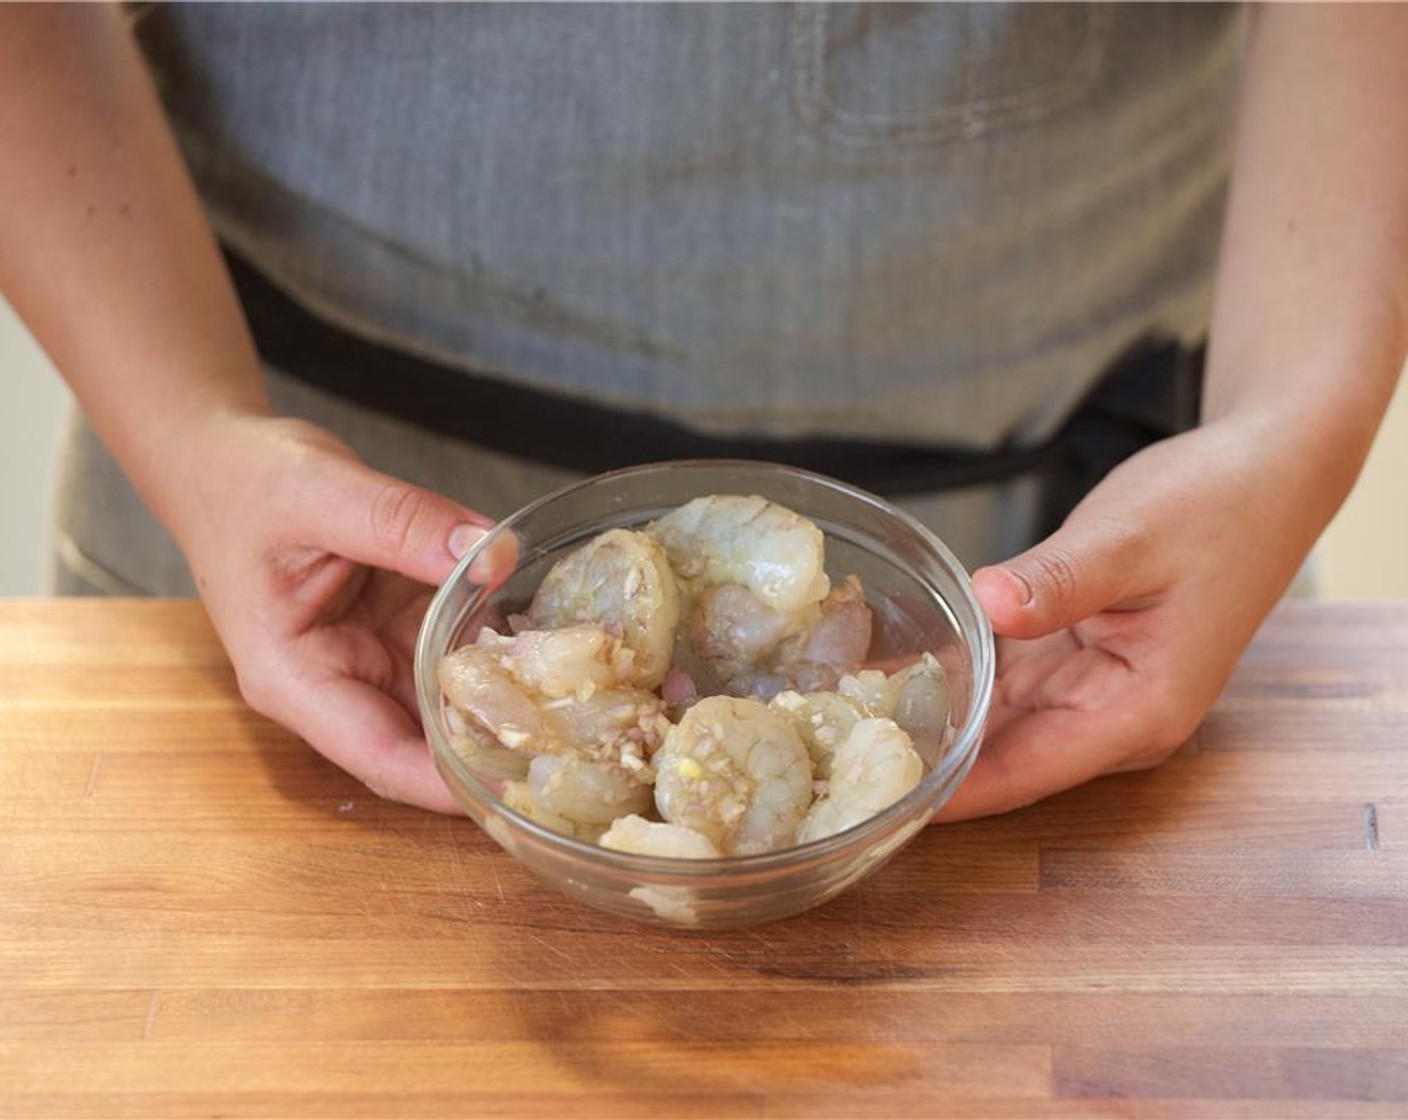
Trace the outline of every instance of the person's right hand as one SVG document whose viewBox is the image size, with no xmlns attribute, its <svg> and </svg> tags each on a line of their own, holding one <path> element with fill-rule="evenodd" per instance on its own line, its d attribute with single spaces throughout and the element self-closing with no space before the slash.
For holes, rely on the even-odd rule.
<svg viewBox="0 0 1408 1120">
<path fill-rule="evenodd" d="M 490 520 L 458 503 L 372 470 L 332 434 L 307 423 L 268 417 L 222 417 L 210 422 L 200 436 L 174 526 L 207 609 L 236 669 L 241 692 L 252 707 L 290 729 L 380 796 L 447 813 L 460 812 L 433 765 L 417 716 L 412 664 L 416 633 L 432 593 L 469 546 L 483 535 Z"/>
<path fill-rule="evenodd" d="M 1079 504 L 1056 533 L 1008 561 L 973 573 L 973 588 L 997 635 L 997 675 L 984 744 L 970 774 L 940 816 L 953 820 L 1012 810 L 1105 774 L 1153 767 L 1166 759 L 1191 736 L 1227 681 L 1239 657 L 1298 569 L 1336 497 L 1316 491 L 1328 483 L 1306 451 L 1310 436 L 1252 415 L 1231 417 L 1153 444 L 1119 465 Z"/>
</svg>

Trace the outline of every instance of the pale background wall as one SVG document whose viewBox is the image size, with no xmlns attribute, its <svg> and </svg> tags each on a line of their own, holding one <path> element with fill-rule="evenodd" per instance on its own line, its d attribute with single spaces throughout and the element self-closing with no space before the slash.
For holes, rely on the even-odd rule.
<svg viewBox="0 0 1408 1120">
<path fill-rule="evenodd" d="M 63 418 L 68 408 L 69 394 L 43 355 L 4 300 L 0 298 L 0 596 L 31 595 L 44 591 L 47 566 L 47 544 L 56 455 Z"/>
<path fill-rule="evenodd" d="M 0 299 L 0 596 L 41 594 L 44 590 L 55 453 L 68 396 L 57 376 L 4 302 Z M 1322 540 L 1319 555 L 1322 594 L 1328 598 L 1408 598 L 1408 426 L 1408 388 L 1401 387 L 1356 491 Z"/>
<path fill-rule="evenodd" d="M 1324 597 L 1345 599 L 1408 598 L 1408 378 L 1407 366 L 1365 469 L 1352 495 L 1322 538 L 1322 563 L 1325 579 Z"/>
</svg>

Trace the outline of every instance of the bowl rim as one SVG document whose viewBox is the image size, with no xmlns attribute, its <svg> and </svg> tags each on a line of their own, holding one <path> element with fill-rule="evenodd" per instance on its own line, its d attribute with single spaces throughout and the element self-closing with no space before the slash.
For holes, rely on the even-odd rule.
<svg viewBox="0 0 1408 1120">
<path fill-rule="evenodd" d="M 684 878 L 692 881 L 725 871 L 762 872 L 807 861 L 823 862 L 837 852 L 865 844 L 869 837 L 890 831 L 931 788 L 955 779 L 951 796 L 975 761 L 982 742 L 995 686 L 996 650 L 991 624 L 972 591 L 970 574 L 939 536 L 912 515 L 871 492 L 826 475 L 761 459 L 695 459 L 655 461 L 605 472 L 571 482 L 528 503 L 501 520 L 469 548 L 435 592 L 420 625 L 415 650 L 413 673 L 423 733 L 437 767 L 449 767 L 460 782 L 483 799 L 482 811 L 506 817 L 513 826 L 564 854 L 659 879 Z M 429 649 L 433 622 L 447 610 L 448 600 L 477 558 L 538 511 L 579 491 L 654 473 L 702 468 L 756 471 L 785 475 L 832 490 L 896 519 L 938 553 L 939 558 L 958 576 L 958 590 L 979 626 L 969 643 L 974 687 L 967 720 L 950 744 L 940 765 L 929 771 L 911 791 L 885 809 L 840 833 L 769 852 L 704 859 L 689 859 L 622 852 L 562 834 L 510 808 L 459 759 L 433 717 L 443 714 L 443 700 L 434 663 L 442 654 Z M 947 596 L 940 596 L 951 611 Z"/>
</svg>

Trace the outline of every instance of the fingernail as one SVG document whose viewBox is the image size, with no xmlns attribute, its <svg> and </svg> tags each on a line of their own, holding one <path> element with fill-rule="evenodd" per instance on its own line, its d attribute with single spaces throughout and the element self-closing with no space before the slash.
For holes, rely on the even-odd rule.
<svg viewBox="0 0 1408 1120">
<path fill-rule="evenodd" d="M 448 548 L 452 556 L 457 559 L 462 558 L 470 548 L 484 538 L 488 532 L 483 526 L 467 523 L 456 526 L 451 532 L 448 539 Z"/>
</svg>

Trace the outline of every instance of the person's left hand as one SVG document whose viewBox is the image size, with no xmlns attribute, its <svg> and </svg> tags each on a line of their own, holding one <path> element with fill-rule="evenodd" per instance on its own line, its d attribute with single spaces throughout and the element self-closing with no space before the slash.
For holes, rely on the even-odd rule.
<svg viewBox="0 0 1408 1120">
<path fill-rule="evenodd" d="M 1162 762 L 1194 733 L 1260 623 L 1292 579 L 1315 536 L 1295 506 L 1305 500 L 1266 457 L 1264 433 L 1229 419 L 1153 445 L 1119 466 L 1076 508 L 1058 532 L 1011 561 L 975 572 L 972 585 L 998 636 L 996 687 L 985 740 L 970 775 L 939 816 L 944 821 L 1013 810 L 1106 773 L 1150 767 Z"/>
</svg>

